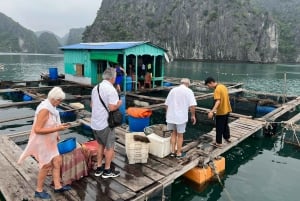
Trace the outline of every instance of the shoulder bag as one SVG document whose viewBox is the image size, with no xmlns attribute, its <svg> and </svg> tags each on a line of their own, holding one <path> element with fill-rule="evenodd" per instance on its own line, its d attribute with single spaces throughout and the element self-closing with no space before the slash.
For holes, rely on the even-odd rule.
<svg viewBox="0 0 300 201">
<path fill-rule="evenodd" d="M 113 128 L 121 125 L 122 123 L 122 119 L 123 121 L 122 113 L 118 110 L 120 109 L 118 109 L 114 111 L 109 111 L 105 104 L 100 95 L 99 88 L 99 83 L 97 87 L 99 98 L 104 107 L 108 113 L 108 124 L 110 128 Z"/>
</svg>

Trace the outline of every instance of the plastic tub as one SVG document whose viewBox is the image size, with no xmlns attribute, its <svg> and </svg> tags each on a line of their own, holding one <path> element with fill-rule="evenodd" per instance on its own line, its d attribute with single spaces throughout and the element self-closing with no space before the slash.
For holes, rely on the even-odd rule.
<svg viewBox="0 0 300 201">
<path fill-rule="evenodd" d="M 59 142 L 57 146 L 58 146 L 58 150 L 60 154 L 64 154 L 72 151 L 76 148 L 76 139 L 75 137 L 71 137 L 69 138 L 68 138 L 64 140 Z"/>
<path fill-rule="evenodd" d="M 130 116 L 128 116 L 129 128 L 130 131 L 133 132 L 143 132 L 145 127 L 149 126 L 150 121 L 150 117 L 142 118 L 137 118 Z"/>
</svg>

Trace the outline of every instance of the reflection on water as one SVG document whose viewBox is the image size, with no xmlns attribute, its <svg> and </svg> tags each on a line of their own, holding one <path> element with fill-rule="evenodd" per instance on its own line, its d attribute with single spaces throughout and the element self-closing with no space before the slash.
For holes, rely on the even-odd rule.
<svg viewBox="0 0 300 201">
<path fill-rule="evenodd" d="M 258 64 L 236 63 L 214 63 L 191 61 L 177 61 L 167 64 L 166 69 L 166 75 L 173 77 L 187 77 L 193 79 L 200 80 L 204 80 L 206 77 L 211 76 L 218 80 L 220 82 L 240 82 L 244 83 L 245 88 L 252 90 L 257 90 L 270 92 L 275 93 L 285 93 L 287 90 L 287 94 L 294 95 L 300 95 L 300 88 L 295 86 L 300 86 L 300 65 L 271 64 Z M 286 84 L 284 79 L 286 72 Z"/>
<path fill-rule="evenodd" d="M 64 73 L 63 66 L 63 55 L 21 55 L 17 54 L 9 55 L 5 55 L 1 54 L 0 57 L 0 63 L 4 65 L 4 69 L 0 70 L 0 80 L 4 80 L 8 81 L 10 80 L 14 81 L 35 80 L 39 80 L 41 72 L 48 72 L 49 67 L 57 67 L 59 73 Z"/>
</svg>

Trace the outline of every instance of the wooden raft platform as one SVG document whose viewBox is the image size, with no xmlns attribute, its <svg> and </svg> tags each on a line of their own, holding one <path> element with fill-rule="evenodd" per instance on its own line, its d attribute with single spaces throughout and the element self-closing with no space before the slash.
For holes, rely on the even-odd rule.
<svg viewBox="0 0 300 201">
<path fill-rule="evenodd" d="M 72 183 L 72 190 L 63 194 L 54 194 L 50 184 L 51 182 L 47 180 L 45 191 L 51 192 L 52 200 L 143 200 L 148 198 L 152 193 L 162 189 L 170 184 L 177 178 L 194 167 L 203 165 L 225 152 L 262 128 L 264 123 L 260 121 L 244 118 L 240 118 L 230 123 L 231 135 L 232 143 L 224 143 L 221 148 L 214 146 L 215 134 L 214 130 L 204 135 L 200 136 L 198 140 L 186 144 L 183 149 L 187 154 L 186 158 L 180 159 L 173 158 L 168 156 L 164 158 L 159 158 L 150 154 L 147 163 L 141 164 L 128 164 L 124 143 L 126 130 L 120 127 L 116 129 L 118 139 L 115 147 L 116 153 L 113 163 L 114 167 L 121 172 L 121 177 L 106 179 L 94 176 L 94 171 L 90 171 L 90 175 Z M 21 200 L 23 199 L 34 200 L 33 196 L 36 184 L 36 180 L 38 169 L 37 163 L 32 159 L 27 159 L 22 166 L 15 163 L 22 151 L 12 140 L 15 136 L 11 135 L 11 139 L 8 135 L 0 138 L 0 159 L 2 162 L 0 174 L 0 188 L 2 193 L 7 201 L 14 200 Z M 88 118 L 80 122 L 89 125 Z"/>
</svg>

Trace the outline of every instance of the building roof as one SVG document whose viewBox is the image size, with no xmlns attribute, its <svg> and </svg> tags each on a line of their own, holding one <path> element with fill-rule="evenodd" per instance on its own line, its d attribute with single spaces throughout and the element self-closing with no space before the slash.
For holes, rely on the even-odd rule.
<svg viewBox="0 0 300 201">
<path fill-rule="evenodd" d="M 60 49 L 65 50 L 79 50 L 83 49 L 88 50 L 121 50 L 126 49 L 144 44 L 148 44 L 157 48 L 158 48 L 162 49 L 166 51 L 166 50 L 158 46 L 154 45 L 148 41 L 134 41 L 130 42 L 108 42 L 90 43 L 81 43 L 69 45 L 61 47 L 60 48 Z"/>
</svg>

